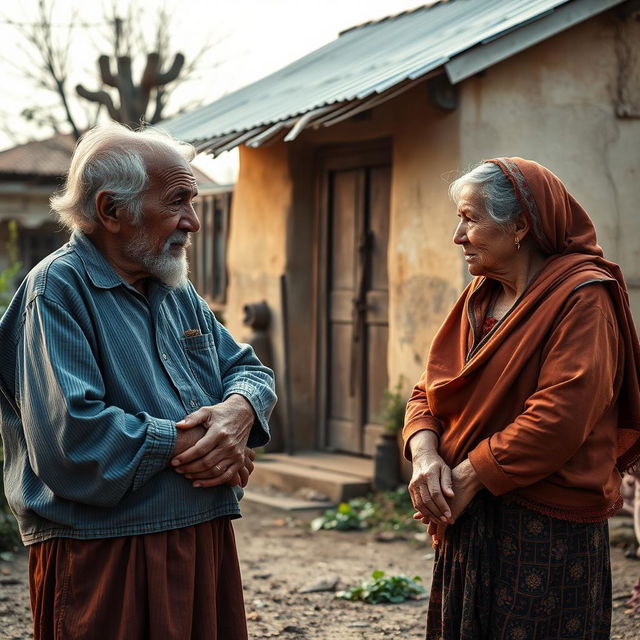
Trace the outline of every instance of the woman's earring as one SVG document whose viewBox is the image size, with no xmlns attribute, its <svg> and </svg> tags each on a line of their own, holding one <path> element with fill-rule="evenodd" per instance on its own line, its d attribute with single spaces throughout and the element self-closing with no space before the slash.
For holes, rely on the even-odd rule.
<svg viewBox="0 0 640 640">
<path fill-rule="evenodd" d="M 515 244 L 517 251 L 519 251 L 521 246 L 520 241 L 517 235 L 515 238 Z"/>
</svg>

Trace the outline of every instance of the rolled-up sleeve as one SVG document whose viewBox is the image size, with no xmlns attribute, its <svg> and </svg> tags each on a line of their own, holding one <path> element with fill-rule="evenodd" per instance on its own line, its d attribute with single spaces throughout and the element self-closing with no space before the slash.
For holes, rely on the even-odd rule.
<svg viewBox="0 0 640 640">
<path fill-rule="evenodd" d="M 76 502 L 98 506 L 116 506 L 127 493 L 140 488 L 167 465 L 174 449 L 176 438 L 175 422 L 154 417 L 142 411 L 133 415 L 105 402 L 105 387 L 95 354 L 91 347 L 88 328 L 80 326 L 67 310 L 57 303 L 38 295 L 27 308 L 22 342 L 18 347 L 17 377 L 18 395 L 30 463 L 37 476 L 59 497 Z"/>
<path fill-rule="evenodd" d="M 227 329 L 212 316 L 212 328 L 220 365 L 220 371 L 224 393 L 223 400 L 234 394 L 242 395 L 251 405 L 256 416 L 255 422 L 251 430 L 248 442 L 248 447 L 257 447 L 265 445 L 270 440 L 269 419 L 277 400 L 275 392 L 274 375 L 272 370 L 261 363 L 250 345 L 236 342 Z"/>
</svg>

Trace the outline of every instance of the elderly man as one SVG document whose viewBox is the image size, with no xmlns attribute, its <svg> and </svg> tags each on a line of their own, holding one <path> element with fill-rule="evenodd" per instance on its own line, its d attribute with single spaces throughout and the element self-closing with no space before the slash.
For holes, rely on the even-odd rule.
<svg viewBox="0 0 640 640">
<path fill-rule="evenodd" d="M 0 416 L 5 456 L 5 484 L 8 501 L 17 517 L 24 544 L 29 546 L 30 586 L 36 639 L 137 640 L 198 639 L 239 640 L 247 637 L 241 582 L 231 522 L 239 513 L 238 500 L 253 468 L 251 448 L 268 442 L 268 418 L 275 402 L 272 372 L 258 361 L 250 347 L 236 343 L 187 281 L 186 247 L 200 225 L 192 204 L 198 190 L 189 164 L 194 150 L 154 131 L 135 132 L 114 124 L 91 129 L 77 145 L 63 192 L 52 199 L 52 207 L 73 231 L 70 241 L 31 270 L 0 323 Z"/>
</svg>

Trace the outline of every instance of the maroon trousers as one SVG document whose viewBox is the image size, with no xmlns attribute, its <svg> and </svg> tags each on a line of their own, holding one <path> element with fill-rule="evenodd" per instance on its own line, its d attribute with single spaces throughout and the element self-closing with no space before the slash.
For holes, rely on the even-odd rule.
<svg viewBox="0 0 640 640">
<path fill-rule="evenodd" d="M 31 546 L 29 557 L 31 602 L 34 620 L 34 640 L 248 640 L 241 579 L 233 531 L 229 518 L 219 518 L 203 524 L 154 534 L 95 540 L 56 538 Z"/>
</svg>

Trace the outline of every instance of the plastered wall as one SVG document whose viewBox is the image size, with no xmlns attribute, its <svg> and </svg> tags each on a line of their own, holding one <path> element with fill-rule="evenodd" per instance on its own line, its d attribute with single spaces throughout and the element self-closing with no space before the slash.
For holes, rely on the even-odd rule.
<svg viewBox="0 0 640 640">
<path fill-rule="evenodd" d="M 283 273 L 286 256 L 286 227 L 287 213 L 290 207 L 292 185 L 288 167 L 287 149 L 282 145 L 255 149 L 240 147 L 240 173 L 233 196 L 228 251 L 228 290 L 225 318 L 226 325 L 237 340 L 246 341 L 251 337 L 251 330 L 242 324 L 244 304 L 266 301 L 271 309 L 271 330 L 275 371 L 283 372 L 282 351 L 282 321 L 279 277 Z M 281 376 L 277 381 L 277 390 L 282 397 Z M 277 430 L 282 421 L 276 418 L 273 426 Z M 274 440 L 281 441 L 282 433 L 274 433 Z"/>
<path fill-rule="evenodd" d="M 453 170 L 458 165 L 458 112 L 444 111 L 431 105 L 422 86 L 398 102 L 399 124 L 394 140 L 394 176 L 392 202 L 392 219 L 389 246 L 390 308 L 389 377 L 392 386 L 403 376 L 403 387 L 408 391 L 422 372 L 431 341 L 463 286 L 463 277 L 458 248 L 451 242 L 457 219 L 447 191 Z"/>
</svg>

